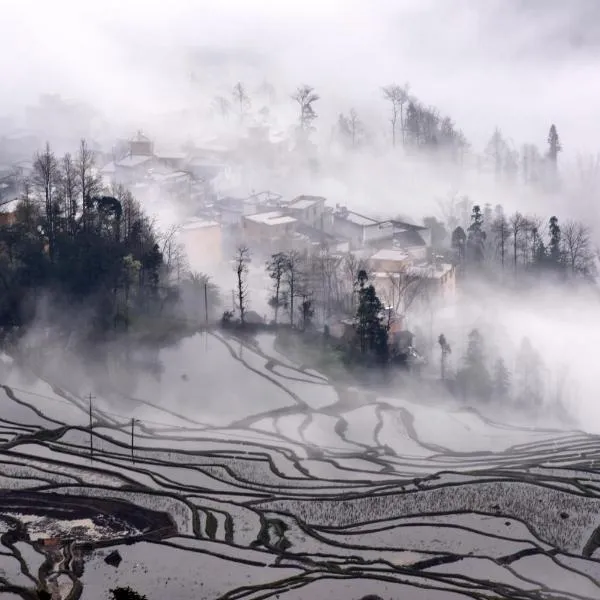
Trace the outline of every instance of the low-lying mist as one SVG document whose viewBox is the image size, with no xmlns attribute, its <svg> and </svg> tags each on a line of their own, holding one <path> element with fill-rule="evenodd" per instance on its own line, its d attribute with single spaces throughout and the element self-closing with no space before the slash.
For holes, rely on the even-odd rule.
<svg viewBox="0 0 600 600">
<path fill-rule="evenodd" d="M 592 2 L 480 2 L 463 0 L 450 4 L 440 0 L 288 2 L 284 6 L 257 0 L 210 3 L 177 0 L 166 6 L 137 2 L 78 3 L 62 0 L 47 5 L 31 0 L 9 0 L 0 23 L 0 65 L 7 78 L 0 111 L 8 115 L 0 132 L 7 134 L 26 123 L 23 107 L 33 105 L 41 93 L 53 93 L 87 103 L 97 113 L 88 133 L 108 152 L 115 140 L 141 128 L 159 143 L 179 148 L 188 142 L 198 147 L 227 139 L 234 146 L 247 135 L 234 107 L 220 115 L 214 101 L 220 96 L 232 104 L 231 91 L 236 82 L 244 82 L 249 98 L 247 121 L 265 123 L 289 142 L 272 166 L 260 152 L 238 151 L 233 160 L 235 177 L 216 194 L 243 197 L 268 189 L 290 199 L 300 194 L 324 195 L 330 205 L 344 204 L 361 213 L 388 218 L 402 216 L 417 222 L 430 215 L 444 220 L 450 199 L 467 196 L 475 205 L 502 205 L 506 212 L 579 220 L 591 227 L 592 246 L 598 246 L 600 170 L 594 158 L 600 131 L 595 77 L 598 61 L 595 37 L 598 5 Z M 519 349 L 525 337 L 539 356 L 546 404 L 560 401 L 587 431 L 600 431 L 599 386 L 594 370 L 595 350 L 600 344 L 600 316 L 596 284 L 559 284 L 551 279 L 523 286 L 518 279 L 508 285 L 471 282 L 459 290 L 456 300 L 432 314 L 415 312 L 407 317 L 428 341 L 431 364 L 440 360 L 437 336 L 443 332 L 452 347 L 451 367 L 460 370 L 470 331 L 477 328 L 483 337 L 488 368 L 501 356 L 515 380 L 519 377 Z M 77 354 L 62 342 L 54 349 L 47 333 L 65 314 L 71 330 L 76 316 L 54 298 L 37 303 L 37 317 L 21 345 L 30 347 L 45 341 L 44 372 L 82 395 L 97 387 L 109 397 L 118 390 L 165 406 L 183 403 L 182 394 L 200 398 L 191 410 L 199 421 L 208 416 L 231 367 L 228 352 L 203 352 L 185 341 L 164 351 L 148 351 L 145 367 L 118 364 L 130 349 L 112 340 L 95 359 L 93 351 Z M 406 148 L 391 148 L 390 107 L 382 96 L 382 85 L 410 82 L 409 91 L 441 118 L 448 114 L 470 143 L 462 160 L 447 160 L 438 149 L 425 154 Z M 550 124 L 558 125 L 564 149 L 559 158 L 560 183 L 542 188 L 525 185 L 519 176 L 511 179 L 495 171 L 488 142 L 496 126 L 502 130 L 507 149 L 514 151 L 531 142 L 545 149 Z M 313 134 L 318 168 L 307 167 L 307 156 L 292 148 L 298 110 L 290 96 L 301 84 L 311 84 L 319 95 Z M 163 232 L 189 213 L 171 198 L 138 198 Z M 364 143 L 350 148 L 339 142 L 338 116 L 355 108 L 364 126 Z M 241 376 L 227 383 L 227 392 L 267 410 L 271 402 Z M 220 287 L 225 307 L 236 279 L 230 263 L 226 260 L 207 273 Z M 270 294 L 259 282 L 250 291 L 250 308 L 267 314 Z M 201 363 L 208 379 L 185 379 Z M 262 263 L 256 259 L 250 268 L 261 282 Z M 53 142 L 50 124 L 35 133 Z M 76 310 L 83 327 L 90 314 L 81 306 Z M 65 124 L 64 139 L 81 136 Z M 532 420 L 531 415 L 520 413 L 513 420 Z M 495 410 L 491 400 L 484 410 Z"/>
</svg>

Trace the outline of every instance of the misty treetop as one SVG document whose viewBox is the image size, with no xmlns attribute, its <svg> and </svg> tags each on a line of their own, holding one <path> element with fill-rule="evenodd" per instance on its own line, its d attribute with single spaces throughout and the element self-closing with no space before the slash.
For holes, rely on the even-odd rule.
<svg viewBox="0 0 600 600">
<path fill-rule="evenodd" d="M 597 253 L 593 245 L 590 228 L 583 223 L 570 219 L 562 223 L 557 216 L 553 215 L 546 219 L 533 215 L 524 215 L 518 211 L 508 216 L 499 204 L 493 210 L 489 204 L 482 208 L 465 197 L 460 199 L 453 198 L 444 205 L 446 224 L 453 226 L 450 237 L 451 258 L 459 267 L 464 278 L 476 275 L 492 276 L 501 275 L 506 284 L 506 274 L 510 273 L 516 277 L 531 276 L 532 280 L 547 275 L 559 276 L 566 281 L 576 279 L 583 281 L 594 281 L 597 273 Z M 447 230 L 440 231 L 441 224 L 435 222 L 436 234 L 432 238 L 434 249 L 444 252 Z M 467 220 L 466 226 L 457 224 Z M 471 212 L 467 218 L 465 208 Z"/>
</svg>

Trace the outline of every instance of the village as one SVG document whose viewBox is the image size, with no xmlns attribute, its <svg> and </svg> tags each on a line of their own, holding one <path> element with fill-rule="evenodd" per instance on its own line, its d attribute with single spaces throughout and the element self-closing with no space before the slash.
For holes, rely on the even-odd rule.
<svg viewBox="0 0 600 600">
<path fill-rule="evenodd" d="M 118 140 L 109 153 L 92 148 L 97 173 L 108 196 L 118 185 L 129 189 L 147 213 L 172 230 L 185 251 L 188 266 L 192 271 L 207 274 L 225 291 L 231 290 L 231 302 L 225 297 L 225 305 L 234 315 L 240 306 L 233 289 L 232 258 L 239 247 L 246 247 L 252 257 L 248 283 L 252 297 L 251 319 L 268 323 L 271 310 L 267 291 L 271 284 L 263 266 L 273 254 L 291 251 L 313 255 L 325 253 L 332 260 L 351 260 L 365 268 L 384 306 L 391 339 L 399 334 L 412 345 L 410 313 L 421 315 L 442 309 L 454 302 L 456 287 L 456 269 L 448 258 L 437 254 L 432 245 L 431 230 L 408 219 L 379 217 L 360 213 L 338 203 L 331 205 L 325 197 L 301 194 L 290 198 L 268 190 L 243 195 L 235 153 L 215 146 L 160 149 L 146 133 L 139 131 L 126 140 Z M 2 139 L 2 155 L 19 159 L 0 167 L 0 223 L 9 224 L 15 217 L 16 205 L 33 170 L 32 159 L 26 160 L 27 137 Z M 322 329 L 326 326 L 333 336 L 342 337 L 352 325 L 353 311 L 322 307 L 314 312 L 313 324 Z M 264 140 L 255 128 L 250 128 L 250 139 Z M 433 330 L 428 339 L 429 348 L 434 344 Z"/>
</svg>

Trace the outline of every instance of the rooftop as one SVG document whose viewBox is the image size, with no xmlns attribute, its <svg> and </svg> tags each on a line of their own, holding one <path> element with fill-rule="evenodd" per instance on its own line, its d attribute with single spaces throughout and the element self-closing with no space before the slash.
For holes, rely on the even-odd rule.
<svg viewBox="0 0 600 600">
<path fill-rule="evenodd" d="M 185 231 L 189 231 L 207 228 L 216 227 L 220 227 L 219 223 L 215 221 L 211 221 L 197 218 L 192 218 L 187 221 L 182 225 L 181 230 Z"/>
<path fill-rule="evenodd" d="M 280 211 L 273 211 L 269 212 L 250 215 L 246 216 L 245 219 L 258 223 L 265 224 L 263 225 L 271 226 L 294 223 L 297 222 L 295 218 L 285 215 Z"/>
<path fill-rule="evenodd" d="M 427 227 L 420 225 L 416 224 L 413 220 L 407 217 L 402 216 L 391 220 L 392 224 L 397 228 L 405 229 L 420 230 L 427 230 Z"/>
<path fill-rule="evenodd" d="M 402 250 L 396 249 L 381 249 L 369 258 L 372 260 L 395 261 L 405 261 L 410 257 L 407 253 Z"/>
<path fill-rule="evenodd" d="M 116 169 L 115 162 L 111 161 L 102 167 L 100 170 L 101 173 L 114 173 Z"/>
<path fill-rule="evenodd" d="M 393 222 L 388 219 L 382 220 L 371 217 L 345 209 L 343 210 L 339 210 L 335 213 L 335 217 L 352 223 L 358 226 L 365 227 L 373 227 L 377 226 L 380 228 L 390 228 L 393 226 Z"/>
<path fill-rule="evenodd" d="M 326 201 L 323 197 L 309 196 L 299 196 L 291 202 L 288 206 L 289 209 L 296 210 L 304 210 L 311 207 L 317 203 Z"/>
<path fill-rule="evenodd" d="M 129 140 L 132 142 L 144 142 L 148 143 L 152 141 L 141 131 L 139 129 L 134 136 Z"/>
<path fill-rule="evenodd" d="M 119 161 L 115 163 L 117 167 L 132 168 L 139 166 L 153 159 L 149 156 L 134 156 L 130 155 Z"/>
<path fill-rule="evenodd" d="M 346 211 L 342 212 L 339 212 L 334 215 L 337 217 L 346 220 L 354 224 L 361 226 L 370 226 L 374 225 L 378 223 L 377 221 L 371 218 L 355 212 L 351 211 Z"/>
<path fill-rule="evenodd" d="M 446 263 L 436 263 L 438 264 L 429 263 L 431 264 L 414 266 L 407 269 L 408 273 L 429 279 L 439 279 L 448 273 L 453 269 L 453 265 Z"/>
<path fill-rule="evenodd" d="M 406 229 L 401 231 L 396 230 L 393 237 L 394 245 L 402 246 L 407 247 L 419 247 L 426 246 L 426 242 L 420 234 L 418 229 Z"/>
</svg>

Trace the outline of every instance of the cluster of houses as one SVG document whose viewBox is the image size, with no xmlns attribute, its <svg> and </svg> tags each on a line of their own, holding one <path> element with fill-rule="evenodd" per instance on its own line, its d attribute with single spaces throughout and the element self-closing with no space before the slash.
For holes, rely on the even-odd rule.
<svg viewBox="0 0 600 600">
<path fill-rule="evenodd" d="M 95 149 L 98 172 L 108 189 L 117 182 L 129 187 L 150 213 L 158 206 L 177 206 L 181 239 L 186 248 L 190 264 L 195 269 L 211 272 L 230 261 L 237 245 L 246 244 L 255 256 L 266 257 L 277 251 L 317 249 L 325 247 L 333 254 L 353 253 L 368 264 L 379 293 L 387 304 L 398 309 L 401 304 L 402 287 L 408 279 L 419 282 L 438 298 L 451 301 L 455 292 L 455 271 L 453 266 L 437 259 L 431 246 L 431 232 L 425 227 L 406 220 L 380 218 L 359 213 L 341 205 L 329 206 L 324 196 L 302 195 L 289 199 L 268 191 L 252 194 L 248 197 L 233 196 L 220 193 L 232 181 L 231 156 L 218 147 L 198 149 L 190 145 L 185 151 L 155 148 L 153 140 L 140 131 L 128 140 L 119 140 L 109 153 Z M 32 173 L 32 161 L 22 160 L 5 166 L 0 166 L 0 207 L 0 224 L 10 222 L 11 212 L 5 207 L 20 194 L 20 184 Z"/>
<path fill-rule="evenodd" d="M 385 303 L 398 309 L 403 303 L 400 297 L 409 280 L 413 289 L 419 285 L 431 292 L 436 299 L 451 301 L 455 293 L 455 270 L 453 266 L 438 259 L 431 246 L 431 233 L 429 229 L 406 220 L 376 218 L 353 211 L 344 206 L 328 206 L 325 197 L 302 195 L 287 200 L 271 192 L 261 192 L 246 198 L 225 197 L 216 199 L 181 227 L 181 234 L 191 263 L 203 268 L 209 267 L 208 260 L 215 266 L 230 260 L 238 244 L 247 245 L 255 256 L 265 258 L 277 251 L 328 249 L 329 253 L 342 255 L 352 253 L 367 264 L 374 278 L 375 284 Z"/>
</svg>

